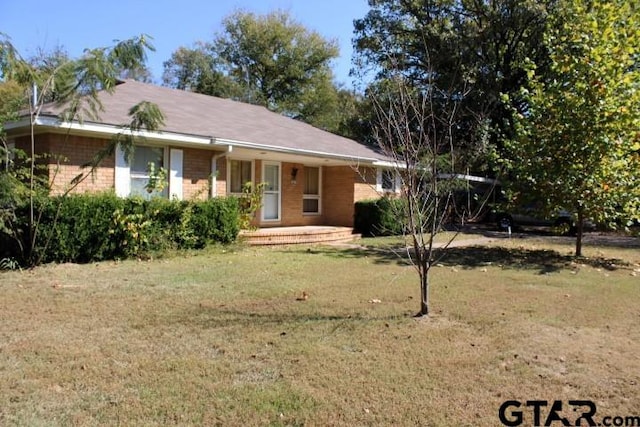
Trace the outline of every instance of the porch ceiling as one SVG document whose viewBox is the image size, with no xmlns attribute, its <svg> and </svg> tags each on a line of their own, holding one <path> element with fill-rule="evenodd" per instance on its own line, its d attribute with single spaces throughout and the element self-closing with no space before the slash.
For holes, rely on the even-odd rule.
<svg viewBox="0 0 640 427">
<path fill-rule="evenodd" d="M 260 160 L 278 162 L 295 163 L 316 166 L 350 166 L 359 163 L 354 159 L 352 161 L 327 157 L 319 157 L 313 156 L 279 152 L 265 150 L 244 148 L 240 147 L 233 147 L 231 152 L 226 153 L 229 158 L 249 160 Z"/>
</svg>

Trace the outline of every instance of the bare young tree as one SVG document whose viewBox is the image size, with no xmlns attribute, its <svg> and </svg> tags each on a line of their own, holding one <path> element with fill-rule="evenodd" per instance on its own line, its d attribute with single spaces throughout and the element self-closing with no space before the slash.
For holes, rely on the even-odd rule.
<svg viewBox="0 0 640 427">
<path fill-rule="evenodd" d="M 376 113 L 374 135 L 380 149 L 390 160 L 393 170 L 401 183 L 402 212 L 398 212 L 398 218 L 405 218 L 404 229 L 406 256 L 418 272 L 421 292 L 420 309 L 416 316 L 428 316 L 430 312 L 429 300 L 430 274 L 431 268 L 439 262 L 443 252 L 452 242 L 456 236 L 456 232 L 440 245 L 435 244 L 435 238 L 452 216 L 465 217 L 472 213 L 457 211 L 454 194 L 460 187 L 466 165 L 464 155 L 475 138 L 473 129 L 466 133 L 466 138 L 462 137 L 465 133 L 460 132 L 459 106 L 466 93 L 438 89 L 434 84 L 416 88 L 401 73 L 396 73 L 382 84 L 369 91 Z"/>
</svg>

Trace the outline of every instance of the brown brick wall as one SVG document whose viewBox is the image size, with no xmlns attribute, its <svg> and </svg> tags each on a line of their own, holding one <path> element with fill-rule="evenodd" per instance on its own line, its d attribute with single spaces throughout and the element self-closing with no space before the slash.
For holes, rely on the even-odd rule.
<svg viewBox="0 0 640 427">
<path fill-rule="evenodd" d="M 49 165 L 49 177 L 53 194 L 59 194 L 68 190 L 73 179 L 80 174 L 87 173 L 90 169 L 80 167 L 91 161 L 96 154 L 109 143 L 105 140 L 74 135 L 54 134 L 38 135 L 37 144 L 43 150 L 53 155 L 48 161 Z M 114 156 L 105 159 L 95 171 L 77 185 L 72 191 L 76 193 L 106 191 L 114 189 Z"/>
<path fill-rule="evenodd" d="M 376 199 L 380 197 L 380 194 L 376 191 L 377 171 L 375 168 L 360 168 L 355 172 L 354 197 L 354 202 L 370 199 Z"/>
<path fill-rule="evenodd" d="M 217 159 L 216 164 L 217 168 L 216 179 L 216 196 L 225 196 L 227 193 L 226 183 L 227 175 L 227 159 L 224 155 L 223 157 Z"/>
<path fill-rule="evenodd" d="M 202 200 L 207 199 L 210 195 L 211 159 L 215 153 L 196 149 L 183 149 L 183 197 L 185 200 L 192 199 L 198 199 Z"/>
<path fill-rule="evenodd" d="M 338 167 L 325 167 L 324 181 L 323 202 L 324 222 L 329 225 L 353 226 L 354 203 L 361 200 L 378 198 L 379 196 L 375 189 L 376 181 L 376 168 L 365 168 L 355 169 L 349 166 L 340 166 Z"/>
<path fill-rule="evenodd" d="M 291 226 L 303 225 L 302 205 L 304 180 L 302 176 L 304 171 L 303 164 L 281 163 L 281 211 L 282 225 Z M 292 183 L 291 175 L 293 168 L 297 169 L 296 183 Z"/>
<path fill-rule="evenodd" d="M 336 166 L 334 167 L 323 167 L 323 176 L 324 180 L 323 185 L 323 208 L 325 224 L 330 225 L 348 226 L 349 227 L 353 226 L 354 181 L 355 177 L 355 172 L 350 166 Z"/>
</svg>

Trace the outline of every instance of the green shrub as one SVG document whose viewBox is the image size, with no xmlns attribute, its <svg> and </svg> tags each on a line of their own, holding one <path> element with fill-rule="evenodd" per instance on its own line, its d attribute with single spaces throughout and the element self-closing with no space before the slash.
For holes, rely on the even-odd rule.
<svg viewBox="0 0 640 427">
<path fill-rule="evenodd" d="M 379 199 L 360 201 L 355 203 L 354 223 L 354 227 L 356 231 L 366 236 L 376 236 L 401 235 L 406 221 L 406 209 L 404 209 L 405 203 L 403 199 L 392 199 L 387 197 L 383 197 Z"/>
<path fill-rule="evenodd" d="M 212 198 L 202 202 L 196 203 L 193 207 L 193 215 L 191 219 L 193 229 L 198 239 L 198 244 L 203 246 L 210 242 L 230 243 L 236 240 L 240 229 L 239 224 L 239 206 L 238 199 L 233 197 L 225 198 Z"/>
<path fill-rule="evenodd" d="M 38 243 L 35 249 L 34 259 L 44 262 L 78 262 L 82 263 L 122 257 L 124 249 L 113 237 L 110 232 L 112 225 L 114 213 L 124 209 L 124 202 L 111 193 L 104 193 L 96 195 L 71 195 L 63 198 L 59 197 L 43 198 L 37 201 L 36 212 L 39 218 L 36 237 Z"/>
<path fill-rule="evenodd" d="M 112 215 L 111 226 L 108 231 L 108 235 L 113 244 L 113 256 L 132 257 L 137 256 L 149 250 L 154 249 L 150 243 L 149 232 L 152 223 L 151 219 L 142 213 L 128 213 L 123 209 L 116 209 Z"/>
<path fill-rule="evenodd" d="M 251 224 L 255 217 L 256 213 L 262 206 L 263 194 L 266 183 L 260 183 L 255 185 L 251 182 L 246 182 L 242 188 L 242 194 L 238 197 L 239 211 L 239 225 L 240 229 L 250 229 L 252 228 Z"/>
<path fill-rule="evenodd" d="M 20 245 L 16 244 L 11 251 L 3 250 L 3 256 L 22 259 L 24 265 L 51 262 L 74 262 L 83 263 L 111 259 L 117 259 L 140 256 L 150 252 L 160 252 L 170 249 L 185 249 L 202 248 L 213 242 L 226 244 L 235 241 L 239 232 L 239 217 L 238 200 L 234 198 L 217 198 L 204 201 L 183 201 L 160 199 L 144 200 L 140 198 L 118 198 L 112 193 L 73 195 L 62 197 L 43 197 L 35 200 L 35 210 L 37 217 L 36 246 L 32 254 L 23 254 L 18 251 Z M 16 210 L 20 221 L 19 228 L 28 231 L 28 203 Z M 26 248 L 29 237 L 27 232 L 22 235 L 22 246 Z"/>
<path fill-rule="evenodd" d="M 147 234 L 154 251 L 162 251 L 172 249 L 190 249 L 196 247 L 193 243 L 196 239 L 189 221 L 190 212 L 192 208 L 192 203 L 184 201 L 170 200 L 162 198 L 154 198 L 145 203 L 145 215 L 153 220 Z"/>
</svg>

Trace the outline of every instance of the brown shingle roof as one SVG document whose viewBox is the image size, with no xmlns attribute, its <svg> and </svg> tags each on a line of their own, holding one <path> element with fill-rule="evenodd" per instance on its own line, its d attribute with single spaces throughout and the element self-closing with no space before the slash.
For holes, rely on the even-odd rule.
<svg viewBox="0 0 640 427">
<path fill-rule="evenodd" d="M 189 135 L 252 143 L 286 150 L 298 151 L 302 150 L 363 159 L 385 159 L 385 157 L 373 149 L 357 142 L 319 129 L 307 124 L 270 111 L 263 107 L 205 95 L 128 80 L 117 85 L 113 94 L 102 92 L 99 96 L 105 110 L 100 113 L 100 123 L 119 126 L 129 122 L 128 110 L 142 100 L 157 104 L 165 116 L 165 125 L 163 131 Z M 50 104 L 41 113 L 45 115 L 56 115 L 60 113 L 60 107 Z"/>
</svg>

